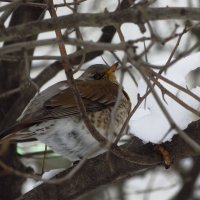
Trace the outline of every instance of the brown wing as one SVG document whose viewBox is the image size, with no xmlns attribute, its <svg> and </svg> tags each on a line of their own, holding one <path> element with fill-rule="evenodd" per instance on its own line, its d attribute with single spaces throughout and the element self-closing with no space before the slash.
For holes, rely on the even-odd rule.
<svg viewBox="0 0 200 200">
<path fill-rule="evenodd" d="M 49 95 L 48 89 L 44 91 L 37 97 L 31 102 L 24 115 L 20 121 L 12 127 L 4 131 L 0 135 L 0 139 L 4 138 L 0 143 L 10 139 L 19 140 L 29 139 L 33 136 L 28 131 L 26 134 L 26 127 L 33 125 L 44 120 L 51 119 L 55 119 L 63 117 L 67 118 L 73 115 L 75 116 L 79 115 L 79 111 L 76 104 L 72 91 L 68 86 L 65 90 L 60 90 L 60 86 L 67 86 L 64 82 L 60 85 L 59 82 L 57 85 L 50 88 L 54 94 L 53 96 L 51 91 Z M 76 82 L 80 95 L 81 96 L 87 112 L 92 112 L 101 110 L 109 107 L 115 104 L 117 96 L 118 90 L 118 86 L 115 84 L 105 80 L 86 81 L 82 80 L 76 80 Z M 25 129 L 23 130 L 25 131 L 19 132 L 18 131 Z"/>
<path fill-rule="evenodd" d="M 93 81 L 76 80 L 76 82 L 80 95 L 81 96 L 87 112 L 92 112 L 101 110 L 106 108 L 114 104 L 116 101 L 118 91 L 118 87 L 117 85 L 106 80 L 97 80 Z M 68 88 L 62 91 L 61 91 L 57 94 L 44 103 L 43 108 L 32 114 L 28 116 L 26 120 L 31 119 L 32 122 L 38 122 L 49 119 L 53 119 L 66 117 L 66 118 L 73 115 L 79 115 L 79 111 L 76 105 L 75 99 L 71 89 L 69 88 Z"/>
</svg>

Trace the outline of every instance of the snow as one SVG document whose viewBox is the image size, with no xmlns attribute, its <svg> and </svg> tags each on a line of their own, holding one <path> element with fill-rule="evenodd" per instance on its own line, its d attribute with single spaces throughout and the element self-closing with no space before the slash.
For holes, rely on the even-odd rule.
<svg viewBox="0 0 200 200">
<path fill-rule="evenodd" d="M 159 143 L 161 142 L 170 141 L 173 135 L 176 134 L 176 130 L 171 130 L 163 140 L 162 139 L 165 135 L 170 129 L 170 124 L 160 108 L 152 94 L 147 97 L 146 101 L 141 104 L 139 108 L 131 119 L 130 124 L 130 129 L 131 133 L 143 140 L 145 142 Z M 200 52 L 188 56 L 182 59 L 171 66 L 164 75 L 165 77 L 178 84 L 186 88 L 190 88 L 190 82 L 186 78 L 191 71 L 197 69 L 200 65 Z M 198 119 L 198 116 L 183 107 L 178 103 L 165 94 L 163 99 L 162 93 L 158 87 L 155 87 L 155 90 L 160 98 L 161 101 L 175 122 L 181 129 L 185 129 L 189 123 Z M 200 102 L 183 92 L 174 87 L 170 86 L 165 83 L 160 81 L 164 87 L 175 95 L 180 99 L 195 109 L 200 110 Z M 141 96 L 145 94 L 147 86 L 145 82 L 141 79 L 138 86 L 137 91 Z M 198 86 L 190 89 L 192 92 L 198 96 L 200 96 L 200 87 Z"/>
<path fill-rule="evenodd" d="M 144 176 L 136 176 L 125 183 L 124 188 L 124 192 L 126 199 L 126 200 L 130 200 L 135 199 L 140 200 L 144 199 L 153 200 L 157 199 L 168 200 L 172 198 L 175 193 L 177 193 L 181 186 L 181 180 L 177 175 L 172 169 L 170 172 L 160 168 L 158 168 L 144 174 Z"/>
<path fill-rule="evenodd" d="M 42 177 L 42 179 L 47 180 L 51 179 L 52 178 L 66 169 L 62 168 L 60 169 L 54 169 L 44 173 Z"/>
</svg>

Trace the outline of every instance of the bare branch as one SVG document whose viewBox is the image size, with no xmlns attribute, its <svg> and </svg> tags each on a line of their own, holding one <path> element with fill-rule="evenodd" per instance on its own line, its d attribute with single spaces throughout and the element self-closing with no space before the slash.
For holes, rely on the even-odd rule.
<svg viewBox="0 0 200 200">
<path fill-rule="evenodd" d="M 142 18 L 141 12 L 135 8 L 129 8 L 124 10 L 116 11 L 112 13 L 88 14 L 74 14 L 66 16 L 59 17 L 56 19 L 48 19 L 41 21 L 37 21 L 24 24 L 13 27 L 10 27 L 6 29 L 1 31 L 0 36 L 0 41 L 5 41 L 19 39 L 30 36 L 40 33 L 54 30 L 58 28 L 66 28 L 84 26 L 96 27 L 99 26 L 114 25 L 121 24 L 127 22 L 134 23 L 138 24 L 145 23 L 145 19 Z M 145 10 L 147 17 L 148 15 L 148 20 L 156 20 L 177 19 L 184 20 L 188 19 L 193 20 L 200 20 L 200 12 L 199 8 L 192 8 L 178 7 L 170 8 L 148 8 Z"/>
</svg>

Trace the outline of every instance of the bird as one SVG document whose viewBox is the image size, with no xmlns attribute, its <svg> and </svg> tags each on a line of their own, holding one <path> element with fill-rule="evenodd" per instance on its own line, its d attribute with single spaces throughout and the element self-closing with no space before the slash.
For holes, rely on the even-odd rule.
<svg viewBox="0 0 200 200">
<path fill-rule="evenodd" d="M 82 118 L 76 103 L 72 89 L 70 88 L 67 80 L 63 80 L 51 86 L 37 95 L 31 100 L 13 126 L 0 133 L 0 144 L 7 142 L 20 142 L 25 140 L 36 139 L 45 144 L 55 152 L 73 162 L 85 158 L 92 158 L 106 151 L 106 147 L 103 147 L 91 134 L 87 128 Z M 123 89 L 122 92 L 121 98 L 119 98 L 118 106 L 114 117 L 113 130 L 112 134 L 107 133 L 111 118 L 111 114 L 117 101 L 119 88 L 119 84 L 116 78 L 115 74 L 118 64 L 116 63 L 111 66 L 103 64 L 94 64 L 86 69 L 79 78 L 75 79 L 75 83 L 76 85 L 85 107 L 87 115 L 91 123 L 101 135 L 111 142 L 117 137 L 129 114 L 131 109 L 131 103 L 128 95 Z"/>
</svg>

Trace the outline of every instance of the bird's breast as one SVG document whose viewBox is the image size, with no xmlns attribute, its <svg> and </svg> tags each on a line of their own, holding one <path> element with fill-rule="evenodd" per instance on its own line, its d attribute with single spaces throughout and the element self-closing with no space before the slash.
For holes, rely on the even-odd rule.
<svg viewBox="0 0 200 200">
<path fill-rule="evenodd" d="M 101 153 L 105 151 L 99 143 L 90 133 L 83 121 L 80 117 L 67 117 L 69 118 L 54 119 L 45 121 L 30 127 L 29 130 L 39 140 L 44 143 L 51 148 L 56 152 L 69 159 L 73 161 L 78 160 L 84 157 L 92 157 Z M 111 114 L 113 107 L 108 108 L 97 112 L 91 112 L 87 114 L 91 122 L 97 130 L 111 142 L 113 141 L 116 134 L 120 132 L 121 127 L 123 126 L 124 122 L 128 116 L 130 108 L 125 100 L 122 100 L 118 107 L 116 111 L 114 122 L 113 133 L 116 133 L 112 136 L 107 132 L 111 119 Z"/>
</svg>

